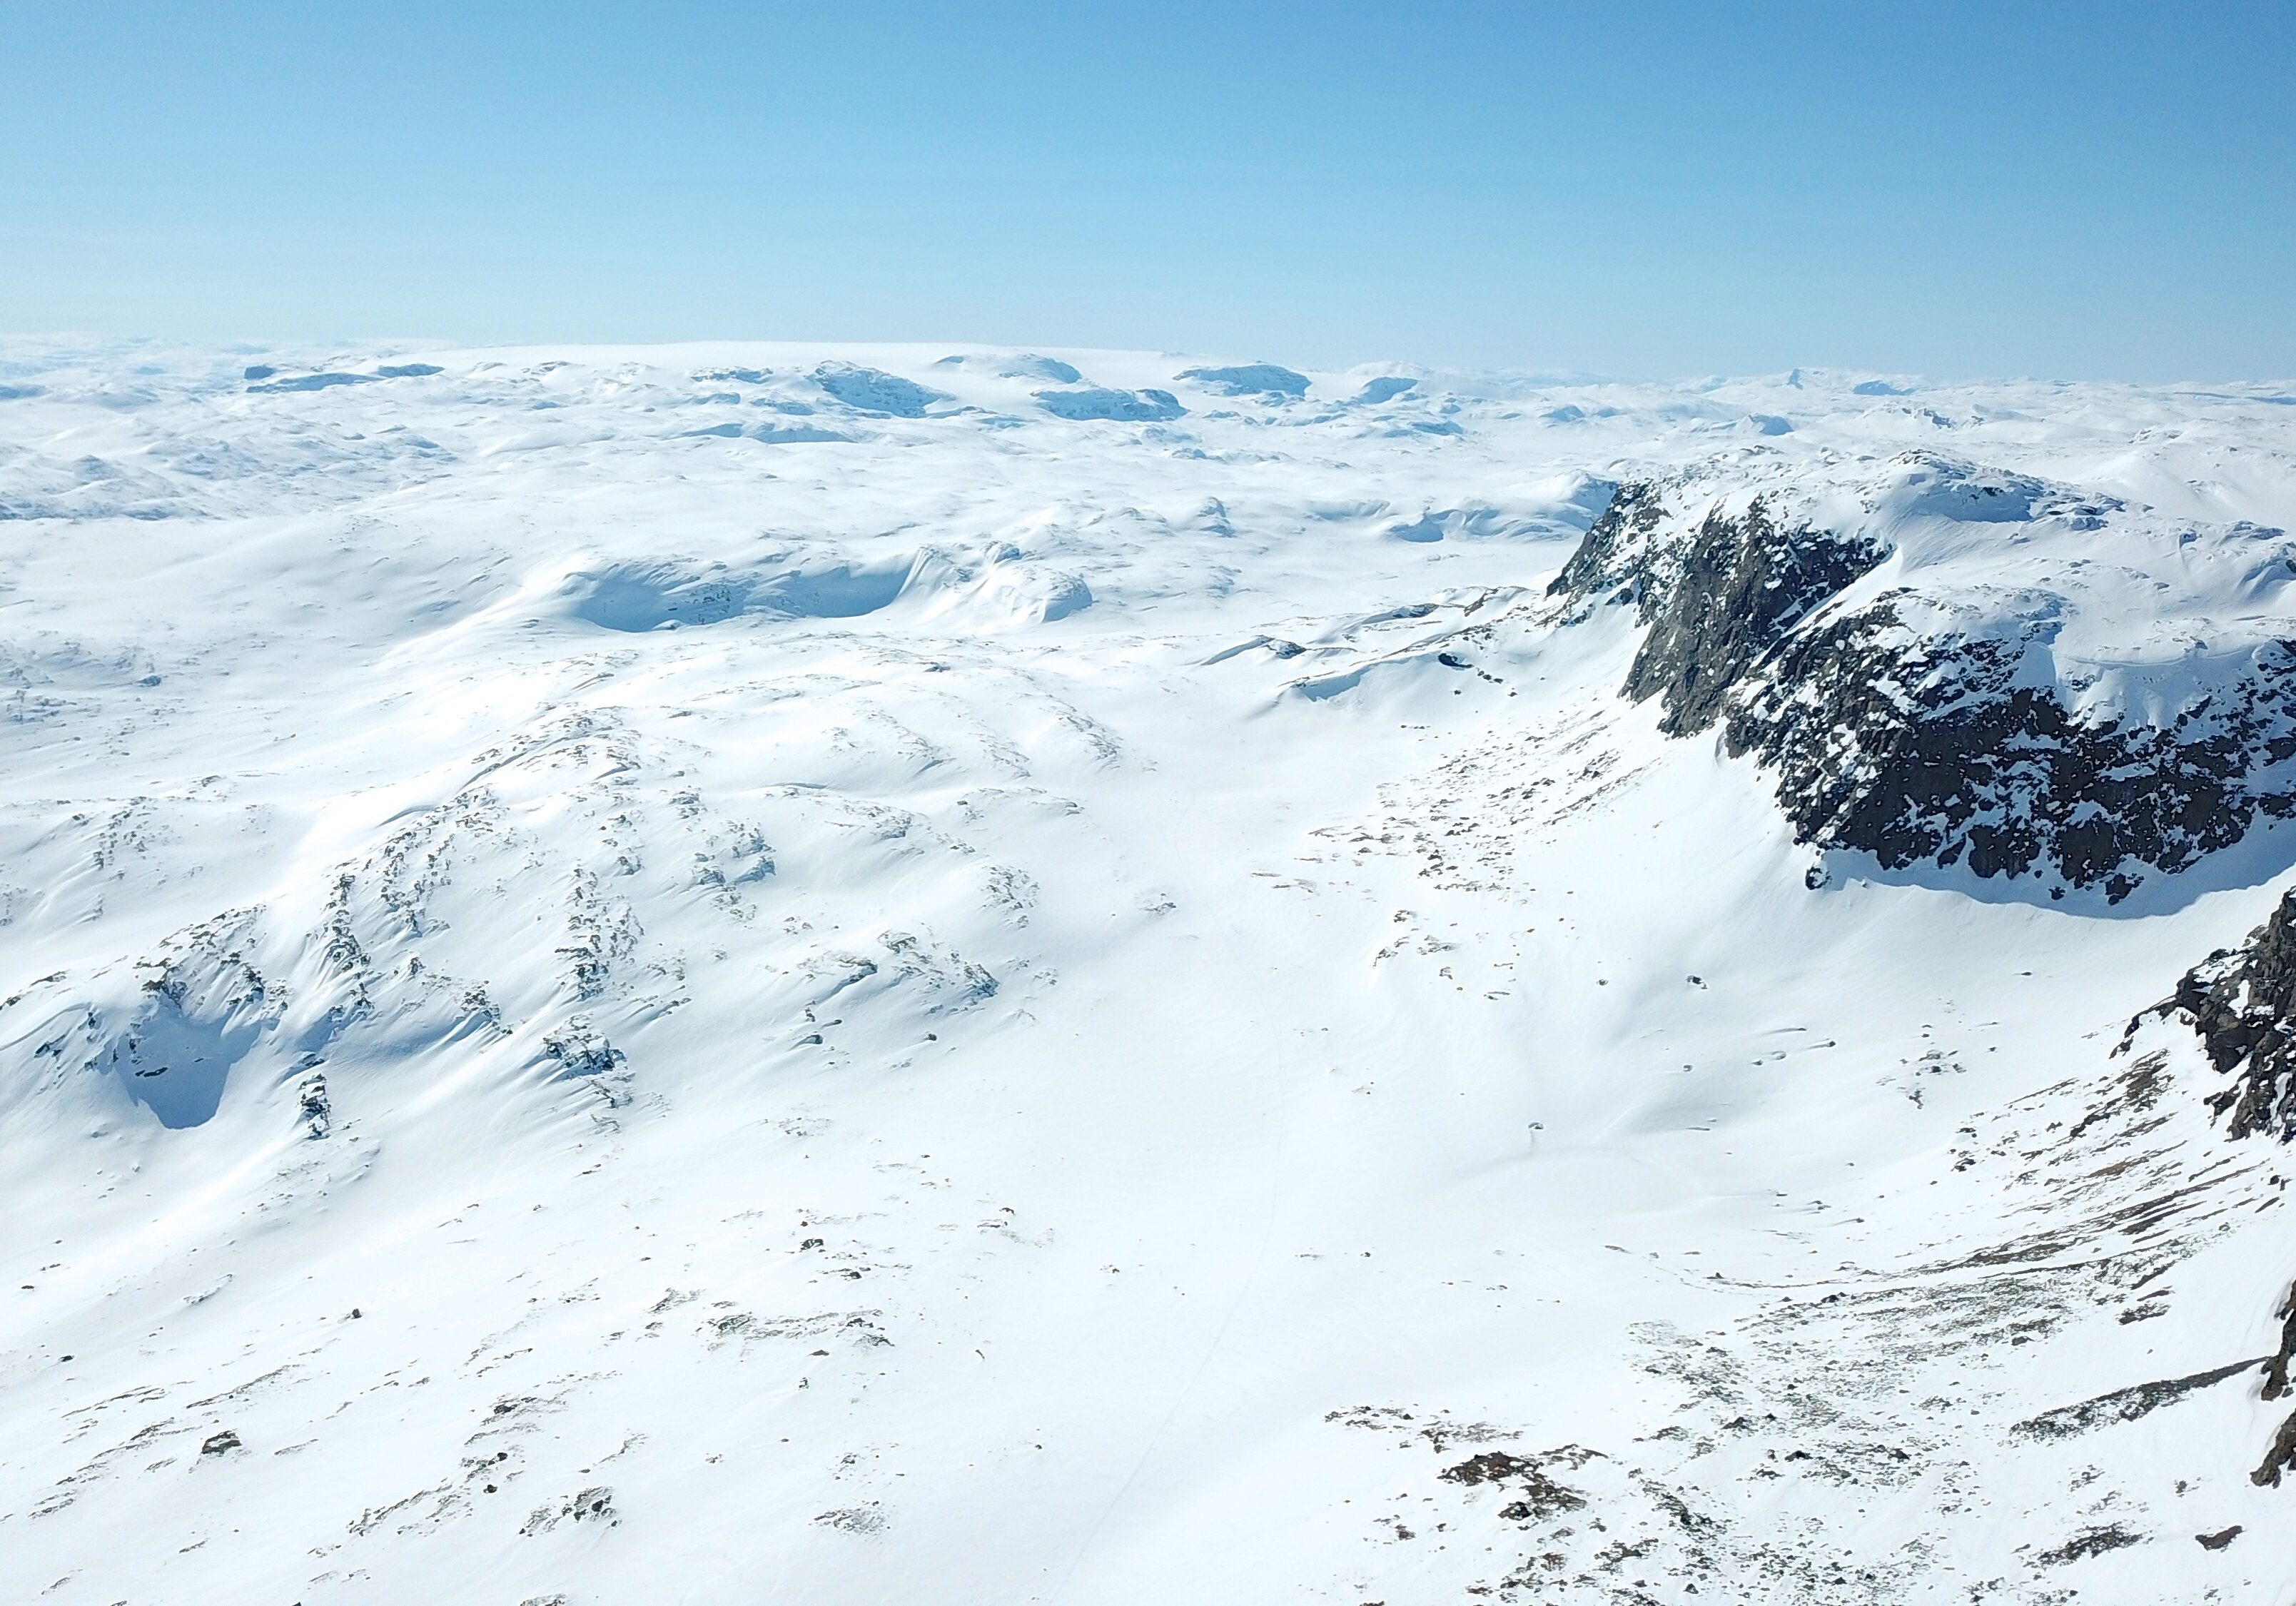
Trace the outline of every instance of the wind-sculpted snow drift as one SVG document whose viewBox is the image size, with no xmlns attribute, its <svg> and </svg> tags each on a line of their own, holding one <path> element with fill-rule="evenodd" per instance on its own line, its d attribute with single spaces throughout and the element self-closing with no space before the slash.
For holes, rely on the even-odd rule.
<svg viewBox="0 0 2296 1606">
<path fill-rule="evenodd" d="M 9 1202 L 0 1343 L 0 1594 L 26 1601 L 964 1602 L 2165 1602 L 2296 1600 L 2295 1264 L 2281 1227 L 2296 1123 L 2296 416 L 2277 390 L 1967 385 L 1821 373 L 1681 387 L 948 347 L 288 351 L 17 345 L 0 373 L 0 1188 Z"/>
</svg>

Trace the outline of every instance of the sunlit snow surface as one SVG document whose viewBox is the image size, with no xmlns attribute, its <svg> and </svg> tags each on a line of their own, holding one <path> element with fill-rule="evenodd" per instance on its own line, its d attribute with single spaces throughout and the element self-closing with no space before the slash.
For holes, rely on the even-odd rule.
<svg viewBox="0 0 2296 1606">
<path fill-rule="evenodd" d="M 1629 608 L 1558 626 L 1540 594 L 1620 479 L 1683 471 L 1933 530 L 1962 594 L 2065 607 L 2067 653 L 2151 667 L 2105 684 L 2140 702 L 2221 645 L 2295 635 L 2280 571 L 2221 556 L 2296 524 L 2296 397 L 2265 387 L 1941 386 L 1843 373 L 1656 389 L 1108 353 L 758 347 L 294 352 L 16 345 L 0 385 L 0 1597 L 70 1602 L 937 1602 L 2283 1601 L 2296 1598 L 2296 1492 L 2249 1480 L 2279 1417 L 2249 1372 L 2140 1412 L 2058 1408 L 2267 1354 L 2295 1261 L 2280 1200 L 2287 1151 L 2213 1130 L 2192 1034 L 2128 1019 L 2270 912 L 2296 848 L 2268 831 L 2127 908 L 1838 861 L 1817 890 L 1759 772 L 1616 694 L 1635 645 Z M 2102 528 L 2035 545 L 1921 490 L 1933 458 L 2114 501 Z"/>
</svg>

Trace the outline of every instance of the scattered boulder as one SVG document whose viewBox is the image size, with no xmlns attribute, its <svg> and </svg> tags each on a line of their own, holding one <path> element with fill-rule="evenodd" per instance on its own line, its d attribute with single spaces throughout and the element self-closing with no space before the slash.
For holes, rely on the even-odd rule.
<svg viewBox="0 0 2296 1606">
<path fill-rule="evenodd" d="M 1471 1487 L 1489 1485 L 1518 1491 L 1520 1495 L 1498 1513 L 1508 1521 L 1543 1520 L 1563 1512 L 1583 1509 L 1587 1503 L 1583 1495 L 1547 1477 L 1536 1462 L 1503 1451 L 1483 1451 L 1439 1472 L 1440 1479 Z"/>
<path fill-rule="evenodd" d="M 299 1088 L 299 1115 L 308 1137 L 315 1140 L 326 1138 L 332 1131 L 332 1105 L 324 1077 L 314 1072 Z"/>
<path fill-rule="evenodd" d="M 608 1486 L 592 1486 L 555 1504 L 537 1507 L 521 1527 L 521 1534 L 529 1536 L 551 1530 L 563 1521 L 589 1522 L 611 1527 L 619 1522 L 619 1515 L 613 1505 L 613 1490 Z"/>
<path fill-rule="evenodd" d="M 887 1517 L 873 1502 L 869 1506 L 835 1509 L 819 1513 L 813 1520 L 817 1524 L 851 1534 L 866 1535 L 881 1532 L 887 1525 Z"/>
<path fill-rule="evenodd" d="M 2140 1544 L 2144 1536 L 2114 1524 L 2084 1529 L 2069 1538 L 2063 1545 L 2038 1554 L 2035 1559 L 2043 1565 L 2062 1565 Z"/>
</svg>

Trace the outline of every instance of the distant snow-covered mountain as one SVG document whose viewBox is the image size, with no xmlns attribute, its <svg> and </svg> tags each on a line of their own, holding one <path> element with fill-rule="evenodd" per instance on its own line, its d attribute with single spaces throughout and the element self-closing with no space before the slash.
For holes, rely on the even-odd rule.
<svg viewBox="0 0 2296 1606">
<path fill-rule="evenodd" d="M 1959 383 L 1825 372 L 1667 387 L 1375 365 L 1341 373 L 1138 353 L 913 346 L 301 350 L 20 342 L 0 352 L 0 1176 L 6 1200 L 0 1577 L 12 1601 L 1050 1602 L 2188 1602 L 2295 1599 L 2286 1190 L 2296 1108 L 2290 883 L 2296 863 L 2296 412 L 2276 389 Z"/>
</svg>

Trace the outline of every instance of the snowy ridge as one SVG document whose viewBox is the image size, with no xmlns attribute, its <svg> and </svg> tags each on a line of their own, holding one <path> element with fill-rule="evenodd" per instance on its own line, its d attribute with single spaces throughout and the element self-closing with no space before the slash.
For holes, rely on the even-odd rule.
<svg viewBox="0 0 2296 1606">
<path fill-rule="evenodd" d="M 2184 1602 L 2293 1599 L 2286 1471 L 2285 992 L 2271 916 L 2296 865 L 2285 697 L 2296 414 L 2278 391 L 1924 382 L 1840 373 L 1660 388 L 1381 365 L 1342 373 L 1130 352 L 810 347 L 271 352 L 46 345 L 0 356 L 0 1184 L 11 1203 L 0 1350 L 0 1582 L 12 1600 L 551 1601 L 1321 1601 Z"/>
<path fill-rule="evenodd" d="M 1663 727 L 1682 735 L 1723 722 L 1732 752 L 1756 752 L 1777 774 L 1780 802 L 1803 840 L 1863 852 L 1887 870 L 1963 864 L 1981 879 L 2035 877 L 2052 897 L 2095 886 L 2117 904 L 2156 872 L 2182 870 L 2296 810 L 2296 644 L 2287 640 L 2296 544 L 2280 529 L 2171 520 L 2095 496 L 1917 450 L 1841 484 L 1839 469 L 1720 496 L 1695 471 L 1676 486 L 1641 482 L 1623 491 L 1552 586 L 1578 618 L 1598 598 L 1633 602 L 1651 632 L 1625 684 L 1630 696 L 1662 695 Z"/>
</svg>

